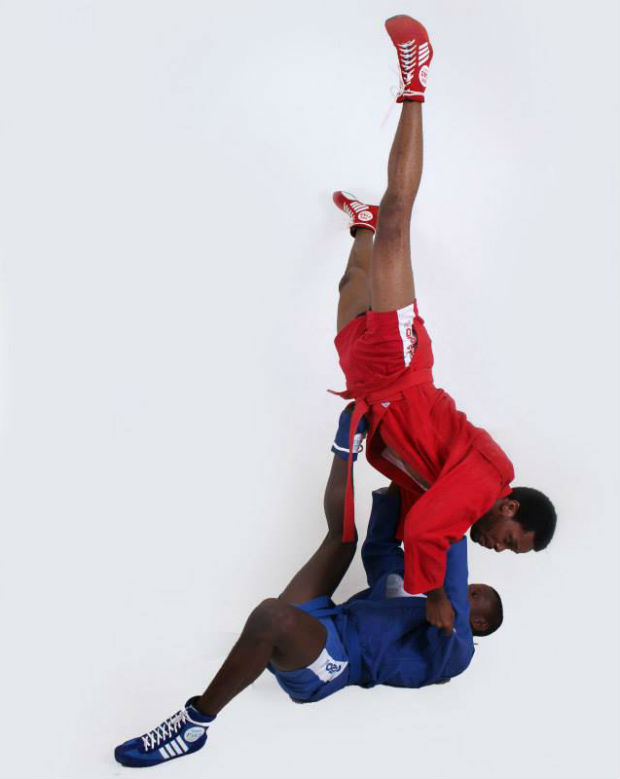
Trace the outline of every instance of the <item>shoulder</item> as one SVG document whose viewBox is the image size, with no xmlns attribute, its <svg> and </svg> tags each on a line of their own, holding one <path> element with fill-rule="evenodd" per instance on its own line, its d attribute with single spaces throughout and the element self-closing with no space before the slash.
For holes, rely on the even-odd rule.
<svg viewBox="0 0 620 779">
<path fill-rule="evenodd" d="M 484 462 L 494 470 L 499 477 L 502 484 L 511 482 L 514 478 L 514 469 L 512 463 L 504 451 L 490 435 L 486 430 L 479 428 L 475 437 L 472 443 L 475 449 L 481 456 Z"/>
<path fill-rule="evenodd" d="M 447 555 L 447 565 L 454 568 L 464 568 L 465 577 L 467 577 L 467 540 L 464 535 L 460 540 L 450 545 Z"/>
</svg>

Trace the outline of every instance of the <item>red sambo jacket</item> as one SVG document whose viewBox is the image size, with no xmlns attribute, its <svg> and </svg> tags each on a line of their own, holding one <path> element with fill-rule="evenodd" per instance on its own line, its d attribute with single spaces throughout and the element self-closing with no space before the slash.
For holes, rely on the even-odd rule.
<svg viewBox="0 0 620 779">
<path fill-rule="evenodd" d="M 443 585 L 447 551 L 451 543 L 460 540 L 473 523 L 489 510 L 495 501 L 510 494 L 510 483 L 514 477 L 512 463 L 486 431 L 471 424 L 446 392 L 434 385 L 432 376 L 433 356 L 430 338 L 416 307 L 413 325 L 417 341 L 411 363 L 396 375 L 371 376 L 364 371 L 363 362 L 353 360 L 353 349 L 348 350 L 346 341 L 355 339 L 355 329 L 364 327 L 363 317 L 354 321 L 336 339 L 341 364 L 347 378 L 347 392 L 336 393 L 356 401 L 351 427 L 352 438 L 364 413 L 369 423 L 367 459 L 377 469 L 400 486 L 402 497 L 402 512 L 399 536 L 404 541 L 405 561 L 405 589 L 411 593 L 427 592 Z M 343 540 L 352 541 L 354 537 L 354 512 L 350 457 L 344 523 Z M 431 486 L 425 490 L 402 470 L 382 455 L 386 447 L 393 451 Z"/>
</svg>

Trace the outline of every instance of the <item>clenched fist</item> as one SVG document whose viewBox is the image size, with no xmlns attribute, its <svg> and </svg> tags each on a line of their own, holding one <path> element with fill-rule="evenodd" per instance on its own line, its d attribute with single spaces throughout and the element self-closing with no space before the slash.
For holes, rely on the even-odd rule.
<svg viewBox="0 0 620 779">
<path fill-rule="evenodd" d="M 427 621 L 434 626 L 443 630 L 444 635 L 449 635 L 453 632 L 454 618 L 454 611 L 443 587 L 427 592 L 426 617 Z"/>
</svg>

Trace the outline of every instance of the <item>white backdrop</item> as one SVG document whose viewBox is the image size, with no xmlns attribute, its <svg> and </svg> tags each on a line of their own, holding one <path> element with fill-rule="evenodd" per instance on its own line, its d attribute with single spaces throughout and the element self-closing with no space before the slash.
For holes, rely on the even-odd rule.
<svg viewBox="0 0 620 779">
<path fill-rule="evenodd" d="M 257 601 L 278 592 L 323 536 L 322 494 L 340 402 L 324 391 L 344 386 L 333 347 L 336 289 L 351 241 L 329 195 L 342 187 L 376 202 L 384 186 L 387 154 L 398 116 L 389 89 L 396 84 L 396 59 L 382 22 L 393 13 L 410 12 L 430 28 L 436 53 L 425 111 L 426 162 L 413 231 L 417 294 L 435 346 L 437 380 L 477 424 L 488 427 L 516 463 L 517 483 L 540 486 L 556 501 L 561 523 L 549 550 L 519 558 L 470 548 L 471 578 L 493 583 L 504 595 L 505 627 L 480 645 L 470 671 L 447 685 L 418 691 L 351 688 L 314 706 L 293 706 L 267 673 L 219 717 L 204 752 L 156 770 L 159 777 L 301 777 L 471 779 L 608 779 L 618 776 L 617 414 L 617 10 L 613 2 L 421 2 L 406 7 L 388 1 L 236 4 L 197 2 L 60 0 L 52 2 L 3 2 L 0 8 L 0 199 L 2 615 L 2 777 L 113 777 L 127 774 L 112 759 L 114 745 L 157 724 L 205 686 Z M 359 530 L 364 533 L 371 491 L 385 482 L 364 463 L 357 469 Z M 358 559 L 337 595 L 344 599 L 364 585 Z"/>
</svg>

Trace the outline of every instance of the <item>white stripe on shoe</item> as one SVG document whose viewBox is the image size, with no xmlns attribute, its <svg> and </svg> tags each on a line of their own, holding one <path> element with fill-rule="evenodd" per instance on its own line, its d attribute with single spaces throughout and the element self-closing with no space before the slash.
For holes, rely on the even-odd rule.
<svg viewBox="0 0 620 779">
<path fill-rule="evenodd" d="M 171 747 L 177 755 L 179 755 L 183 754 L 182 750 L 180 748 L 176 742 L 177 741 L 174 741 L 170 742 L 169 747 Z"/>
<path fill-rule="evenodd" d="M 170 744 L 165 744 L 164 747 L 168 753 L 170 757 L 175 757 L 176 755 L 175 751 L 172 748 Z"/>
<path fill-rule="evenodd" d="M 187 717 L 187 721 L 192 723 L 198 726 L 203 727 L 206 731 L 211 723 L 212 722 L 206 722 L 193 719 L 188 713 Z"/>
<path fill-rule="evenodd" d="M 161 748 L 159 748 L 159 752 L 162 757 L 166 760 L 170 759 L 168 754 L 163 747 Z"/>
<path fill-rule="evenodd" d="M 176 740 L 176 743 L 180 746 L 183 751 L 183 752 L 187 752 L 188 748 L 185 743 L 181 737 L 182 736 L 178 736 Z"/>
</svg>

